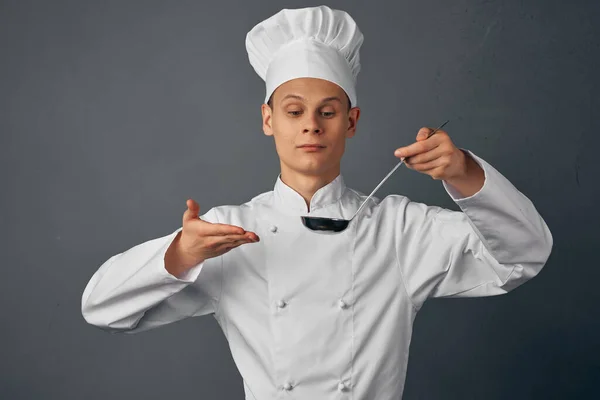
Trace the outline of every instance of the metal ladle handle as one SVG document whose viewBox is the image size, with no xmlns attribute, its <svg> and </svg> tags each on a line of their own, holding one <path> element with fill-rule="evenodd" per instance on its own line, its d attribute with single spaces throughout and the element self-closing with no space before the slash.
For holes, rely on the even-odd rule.
<svg viewBox="0 0 600 400">
<path fill-rule="evenodd" d="M 361 210 L 372 196 L 396 170 L 398 168 L 404 163 L 405 158 L 403 158 L 383 179 L 371 193 L 363 202 L 361 205 L 351 218 L 350 220 L 352 220 Z M 441 125 L 428 135 L 427 139 L 430 137 L 449 122 L 449 120 L 447 120 Z"/>
</svg>

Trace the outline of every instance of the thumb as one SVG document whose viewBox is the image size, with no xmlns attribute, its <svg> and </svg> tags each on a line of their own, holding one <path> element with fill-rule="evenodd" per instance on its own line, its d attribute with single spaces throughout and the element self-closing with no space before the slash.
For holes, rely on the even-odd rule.
<svg viewBox="0 0 600 400">
<path fill-rule="evenodd" d="M 416 137 L 417 142 L 418 141 L 421 141 L 427 139 L 428 135 L 429 132 L 423 129 L 419 131 Z"/>
<path fill-rule="evenodd" d="M 184 214 L 184 220 L 190 220 L 199 218 L 199 216 L 200 208 L 198 203 L 192 199 L 188 199 L 186 202 L 187 208 L 186 212 Z"/>
</svg>

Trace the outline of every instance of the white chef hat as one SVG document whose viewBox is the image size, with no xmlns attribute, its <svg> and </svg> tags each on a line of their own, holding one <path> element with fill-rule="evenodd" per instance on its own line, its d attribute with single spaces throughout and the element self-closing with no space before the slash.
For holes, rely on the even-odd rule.
<svg viewBox="0 0 600 400">
<path fill-rule="evenodd" d="M 359 49 L 363 41 L 363 36 L 355 22 L 348 13 L 325 6 L 297 9 L 284 9 L 256 25 L 246 36 L 246 47 L 250 63 L 256 72 L 266 83 L 265 104 L 276 88 L 287 81 L 297 78 L 306 77 L 319 78 L 335 83 L 345 91 L 353 107 L 357 105 L 357 99 L 355 87 L 356 79 L 360 69 Z"/>
</svg>

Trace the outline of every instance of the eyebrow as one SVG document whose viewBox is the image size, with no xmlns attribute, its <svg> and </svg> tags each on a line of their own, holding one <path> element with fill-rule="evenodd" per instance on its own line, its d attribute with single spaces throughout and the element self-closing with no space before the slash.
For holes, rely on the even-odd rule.
<svg viewBox="0 0 600 400">
<path fill-rule="evenodd" d="M 302 96 L 294 94 L 288 94 L 280 101 L 282 102 L 287 99 L 291 98 L 296 99 L 303 101 L 305 101 L 305 100 Z M 342 103 L 341 99 L 339 97 L 335 96 L 331 96 L 321 100 L 321 104 L 330 101 L 337 101 L 341 103 Z"/>
</svg>

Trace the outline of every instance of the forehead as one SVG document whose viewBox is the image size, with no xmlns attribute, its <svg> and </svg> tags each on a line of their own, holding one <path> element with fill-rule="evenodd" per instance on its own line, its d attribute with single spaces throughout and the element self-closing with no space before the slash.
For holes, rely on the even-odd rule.
<svg viewBox="0 0 600 400">
<path fill-rule="evenodd" d="M 280 98 L 288 94 L 296 94 L 308 99 L 313 98 L 317 101 L 317 98 L 333 96 L 345 96 L 345 93 L 341 87 L 336 84 L 326 80 L 315 78 L 297 78 L 286 82 L 279 86 L 274 92 Z"/>
</svg>

